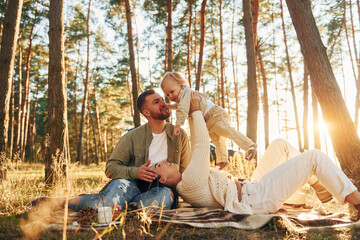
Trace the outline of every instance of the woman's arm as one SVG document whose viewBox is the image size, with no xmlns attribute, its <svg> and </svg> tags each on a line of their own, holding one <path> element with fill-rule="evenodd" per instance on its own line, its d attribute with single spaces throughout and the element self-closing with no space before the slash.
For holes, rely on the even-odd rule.
<svg viewBox="0 0 360 240">
<path fill-rule="evenodd" d="M 210 142 L 208 132 L 199 104 L 198 92 L 193 92 L 191 99 L 191 108 L 194 110 L 189 120 L 191 136 L 191 146 L 192 144 L 190 162 L 188 166 L 184 172 L 182 177 L 182 181 L 184 185 L 191 185 L 192 188 L 203 185 L 204 183 L 208 181 L 209 172 L 210 164 Z"/>
</svg>

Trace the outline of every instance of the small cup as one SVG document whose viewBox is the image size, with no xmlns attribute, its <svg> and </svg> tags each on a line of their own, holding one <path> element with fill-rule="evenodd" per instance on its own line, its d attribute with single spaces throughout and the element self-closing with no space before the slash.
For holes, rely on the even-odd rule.
<svg viewBox="0 0 360 240">
<path fill-rule="evenodd" d="M 97 209 L 98 211 L 98 222 L 101 224 L 109 224 L 112 220 L 112 211 L 111 207 L 101 207 Z"/>
</svg>

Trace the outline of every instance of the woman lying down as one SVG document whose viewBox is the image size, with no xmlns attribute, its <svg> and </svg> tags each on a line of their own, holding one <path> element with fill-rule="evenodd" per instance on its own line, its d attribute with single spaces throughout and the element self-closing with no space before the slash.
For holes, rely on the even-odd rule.
<svg viewBox="0 0 360 240">
<path fill-rule="evenodd" d="M 264 154 L 269 159 L 273 158 L 276 162 L 284 162 L 254 182 L 248 180 L 242 181 L 229 175 L 228 173 L 210 167 L 209 158 L 209 137 L 205 123 L 199 107 L 198 92 L 193 92 L 191 101 L 193 113 L 189 119 L 191 133 L 192 151 L 191 160 L 185 171 L 181 175 L 178 165 L 170 163 L 165 160 L 153 166 L 156 170 L 161 182 L 170 186 L 174 186 L 185 201 L 196 207 L 221 207 L 230 212 L 242 214 L 254 214 L 273 213 L 279 210 L 284 202 L 298 189 L 303 186 L 314 174 L 319 181 L 341 204 L 348 202 L 358 210 L 357 219 L 360 217 L 360 194 L 357 189 L 345 174 L 331 160 L 328 156 L 317 150 L 311 150 L 301 154 L 286 161 L 281 159 L 286 154 L 280 154 L 282 150 L 286 151 L 286 146 L 289 145 L 285 140 L 277 140 L 268 147 Z"/>
</svg>

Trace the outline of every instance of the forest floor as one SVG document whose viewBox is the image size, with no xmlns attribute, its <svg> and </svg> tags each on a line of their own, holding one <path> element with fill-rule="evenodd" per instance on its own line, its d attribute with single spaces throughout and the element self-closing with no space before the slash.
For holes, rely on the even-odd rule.
<svg viewBox="0 0 360 240">
<path fill-rule="evenodd" d="M 73 197 L 83 193 L 92 193 L 97 192 L 105 185 L 108 180 L 104 175 L 104 164 L 87 166 L 71 165 L 69 169 L 70 185 L 63 186 L 59 185 L 49 190 L 43 182 L 44 176 L 44 165 L 40 164 L 19 164 L 18 166 L 14 165 L 8 172 L 7 180 L 0 185 L 0 239 L 62 239 L 64 232 L 57 230 L 46 230 L 46 228 L 41 228 L 35 233 L 28 234 L 23 229 L 24 225 L 29 224 L 29 219 L 26 209 L 26 204 L 30 201 L 40 196 L 62 196 Z M 274 218 L 260 229 L 254 230 L 240 230 L 232 228 L 222 228 L 212 229 L 198 228 L 177 224 L 171 224 L 155 221 L 150 224 L 146 224 L 137 218 L 127 218 L 121 227 L 105 232 L 101 239 L 213 239 L 211 240 L 220 239 L 360 239 L 360 228 L 350 229 L 313 231 L 305 233 L 298 233 L 287 228 L 285 223 L 279 218 Z M 99 234 L 96 229 L 88 229 L 90 230 L 71 231 L 67 231 L 66 236 L 67 239 L 98 239 L 97 234 Z M 333 199 L 330 203 L 324 204 L 324 209 L 332 211 L 349 211 L 347 205 L 341 206 Z M 306 199 L 306 203 L 320 204 L 313 193 L 308 193 Z"/>
</svg>

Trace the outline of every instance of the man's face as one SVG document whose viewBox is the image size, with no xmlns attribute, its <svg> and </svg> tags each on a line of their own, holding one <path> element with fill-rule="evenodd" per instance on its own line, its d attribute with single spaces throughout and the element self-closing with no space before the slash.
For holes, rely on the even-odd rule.
<svg viewBox="0 0 360 240">
<path fill-rule="evenodd" d="M 146 96 L 145 100 L 144 111 L 146 111 L 147 110 L 152 118 L 159 120 L 164 120 L 168 118 L 169 118 L 170 114 L 168 107 L 163 98 L 160 94 L 156 93 L 154 94 L 153 94 Z"/>
</svg>

